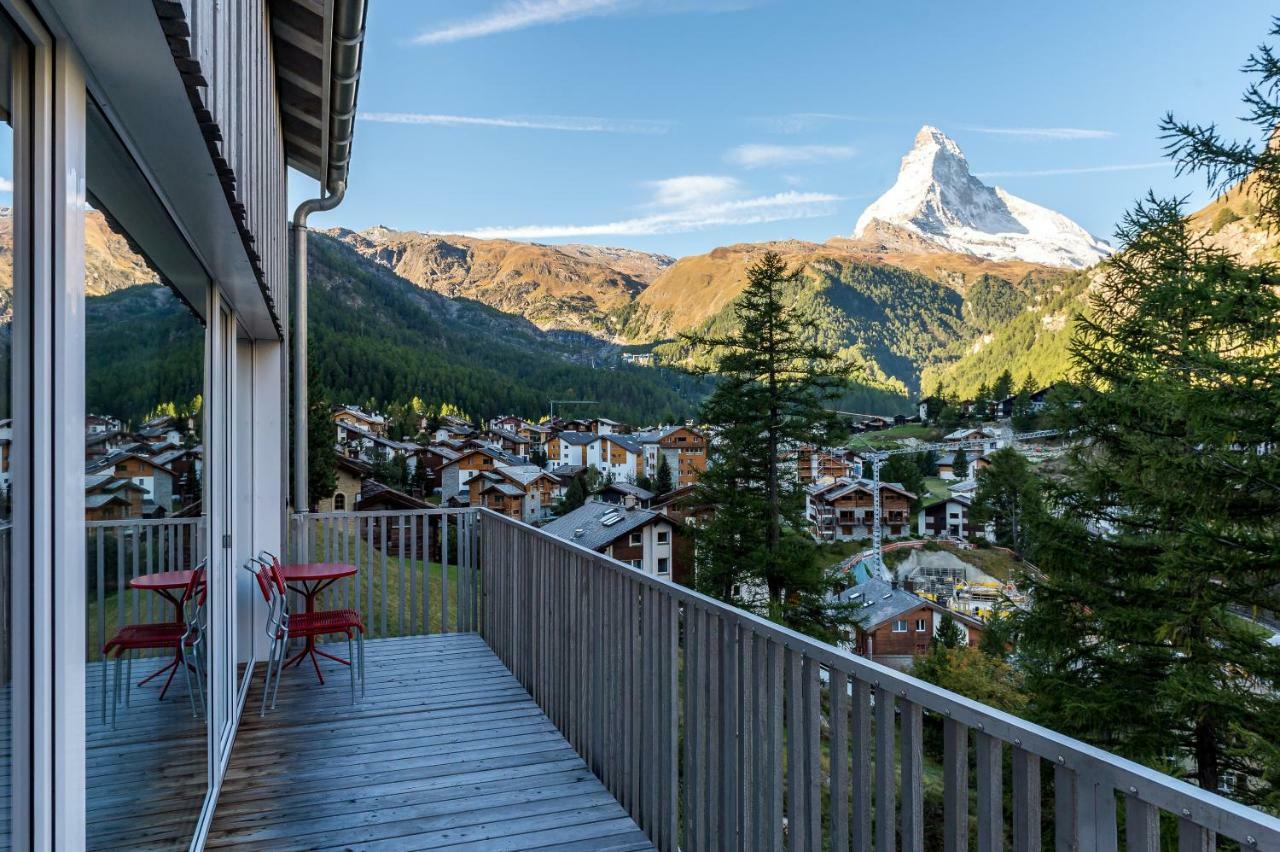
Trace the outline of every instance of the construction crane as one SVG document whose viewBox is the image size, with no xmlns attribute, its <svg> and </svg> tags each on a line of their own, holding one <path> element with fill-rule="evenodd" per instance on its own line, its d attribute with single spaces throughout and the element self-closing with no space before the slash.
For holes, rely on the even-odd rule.
<svg viewBox="0 0 1280 852">
<path fill-rule="evenodd" d="M 880 474 L 883 466 L 891 456 L 943 450 L 953 452 L 962 449 L 984 449 L 992 439 L 980 439 L 922 444 L 885 450 L 861 451 L 854 447 L 871 463 L 873 502 L 872 537 L 872 567 L 883 578 L 887 578 L 887 569 L 883 560 L 882 533 L 881 525 L 882 511 Z M 1051 429 L 1018 434 L 1008 433 L 1000 439 L 1011 445 L 1016 442 L 1059 435 L 1059 430 Z"/>
</svg>

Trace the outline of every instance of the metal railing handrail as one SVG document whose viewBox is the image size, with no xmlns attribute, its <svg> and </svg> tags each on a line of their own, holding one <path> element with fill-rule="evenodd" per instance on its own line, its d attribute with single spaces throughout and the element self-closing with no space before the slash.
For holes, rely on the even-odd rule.
<svg viewBox="0 0 1280 852">
<path fill-rule="evenodd" d="M 831 671 L 836 671 L 874 688 L 877 693 L 893 696 L 1043 759 L 1105 790 L 1151 805 L 1197 827 L 1237 840 L 1247 848 L 1280 849 L 1280 819 L 1081 741 L 943 689 L 893 669 L 815 639 L 682 586 L 649 575 L 626 564 L 487 509 L 479 509 L 481 517 L 519 530 L 523 534 L 613 571 L 643 589 L 649 589 L 687 607 L 695 607 L 809 658 Z M 485 595 L 491 592 L 491 581 L 485 581 Z"/>
</svg>

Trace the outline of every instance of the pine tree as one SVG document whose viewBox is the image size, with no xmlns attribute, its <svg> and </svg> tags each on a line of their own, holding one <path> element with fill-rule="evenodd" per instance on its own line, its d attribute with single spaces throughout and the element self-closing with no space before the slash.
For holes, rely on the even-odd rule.
<svg viewBox="0 0 1280 852">
<path fill-rule="evenodd" d="M 1026 555 L 1028 531 L 1043 508 L 1040 484 L 1027 459 L 1015 449 L 1006 447 L 990 455 L 990 464 L 978 473 L 977 480 L 978 485 L 970 514 L 975 524 L 993 524 L 996 542 L 1022 555 Z"/>
<path fill-rule="evenodd" d="M 1280 742 L 1280 648 L 1268 646 L 1266 633 L 1235 613 L 1280 608 L 1280 454 L 1275 451 L 1280 412 L 1280 300 L 1274 266 L 1247 264 L 1202 242 L 1184 220 L 1181 202 L 1149 198 L 1127 216 L 1119 233 L 1126 247 L 1106 267 L 1086 318 L 1077 321 L 1070 350 L 1081 382 L 1071 394 L 1078 405 L 1055 404 L 1055 415 L 1079 437 L 1068 473 L 1035 535 L 1038 573 L 1030 578 L 1032 608 L 1020 618 L 1020 648 L 1039 721 L 1176 773 L 1188 772 L 1201 787 L 1216 791 L 1228 771 L 1239 780 L 1232 793 L 1249 802 L 1275 801 L 1280 773 L 1256 744 Z M 1181 170 L 1203 170 L 1216 185 L 1248 176 L 1261 201 L 1259 215 L 1274 232 L 1280 224 L 1280 151 L 1221 141 L 1215 129 L 1167 121 L 1164 125 Z M 1262 78 L 1246 92 L 1246 103 L 1266 138 L 1280 120 L 1280 63 L 1266 47 L 1246 66 Z"/>
<path fill-rule="evenodd" d="M 571 479 L 562 496 L 559 508 L 559 514 L 563 515 L 580 507 L 586 502 L 587 492 L 582 476 L 576 476 Z"/>
<path fill-rule="evenodd" d="M 957 623 L 953 615 L 948 611 L 941 614 L 937 631 L 932 641 L 941 647 L 950 649 L 960 647 L 965 641 L 964 629 Z"/>
<path fill-rule="evenodd" d="M 672 472 L 667 457 L 665 453 L 660 453 L 655 476 L 653 480 L 654 491 L 659 496 L 665 495 L 671 492 L 674 488 Z"/>
<path fill-rule="evenodd" d="M 310 508 L 313 512 L 319 500 L 328 497 L 335 492 L 337 483 L 337 466 L 335 429 L 330 415 L 331 407 L 329 400 L 322 393 L 311 401 L 308 417 L 308 494 L 311 504 Z"/>
<path fill-rule="evenodd" d="M 1037 391 L 1031 376 L 1029 374 L 1026 380 L 1018 392 L 1014 400 L 1011 421 L 1014 429 L 1018 431 L 1029 431 L 1035 424 L 1036 414 L 1032 407 L 1032 395 Z"/>
<path fill-rule="evenodd" d="M 964 480 L 968 477 L 969 460 L 965 449 L 962 445 L 955 452 L 953 456 L 952 469 L 954 475 L 957 479 Z"/>
<path fill-rule="evenodd" d="M 1012 395 L 1013 391 L 1013 379 L 1010 372 L 1007 368 L 998 377 L 992 388 L 991 395 L 993 400 L 1001 401 Z"/>
<path fill-rule="evenodd" d="M 716 508 L 711 520 L 698 531 L 696 581 L 700 589 L 728 601 L 735 586 L 762 584 L 768 590 L 768 614 L 819 635 L 832 626 L 824 621 L 821 603 L 829 590 L 825 569 L 818 564 L 816 546 L 806 529 L 803 490 L 783 455 L 787 448 L 798 444 L 834 445 L 844 428 L 829 406 L 844 390 L 847 372 L 834 352 L 808 341 L 806 322 L 784 298 L 800 283 L 800 270 L 788 271 L 780 255 L 770 251 L 748 269 L 748 285 L 733 307 L 740 331 L 733 337 L 689 336 L 687 341 L 711 354 L 721 381 L 702 406 L 701 419 L 713 432 L 707 468 L 698 481 L 696 500 Z"/>
</svg>

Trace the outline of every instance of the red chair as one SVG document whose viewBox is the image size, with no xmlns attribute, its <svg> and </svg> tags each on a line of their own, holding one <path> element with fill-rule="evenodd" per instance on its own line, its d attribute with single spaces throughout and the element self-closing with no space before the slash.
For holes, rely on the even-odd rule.
<svg viewBox="0 0 1280 852">
<path fill-rule="evenodd" d="M 289 613 L 288 592 L 279 560 L 265 553 L 251 560 L 244 566 L 254 574 L 268 607 L 267 634 L 272 643 L 267 667 L 260 715 L 265 715 L 268 691 L 271 693 L 271 709 L 275 708 L 287 644 L 291 638 L 310 638 L 342 634 L 347 636 L 352 698 L 354 704 L 356 671 L 358 665 L 362 697 L 364 693 L 365 678 L 363 642 L 365 627 L 357 610 L 349 609 L 296 613 Z M 271 681 L 273 669 L 275 674 L 274 688 Z M 352 648 L 353 639 L 357 646 Z"/>
<path fill-rule="evenodd" d="M 132 684 L 132 656 L 134 651 L 174 649 L 175 658 L 159 697 L 163 699 L 178 667 L 182 667 L 186 676 L 193 715 L 198 716 L 203 709 L 203 688 L 200 655 L 204 630 L 204 609 L 206 598 L 204 579 L 205 565 L 203 560 L 193 571 L 180 600 L 181 610 L 187 621 L 134 624 L 123 626 L 102 648 L 102 656 L 109 659 L 114 652 L 115 658 L 113 690 L 112 723 L 115 727 L 121 681 L 122 657 L 127 662 L 128 672 L 125 700 L 128 705 Z M 187 656 L 189 651 L 196 658 L 197 680 L 193 688 Z"/>
</svg>

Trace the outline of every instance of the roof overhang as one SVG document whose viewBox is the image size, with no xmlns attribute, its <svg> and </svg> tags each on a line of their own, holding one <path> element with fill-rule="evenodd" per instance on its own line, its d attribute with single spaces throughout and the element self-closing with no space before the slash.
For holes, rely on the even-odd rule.
<svg viewBox="0 0 1280 852">
<path fill-rule="evenodd" d="M 328 194 L 334 194 L 347 179 L 355 121 L 356 100 L 362 63 L 365 20 L 367 13 L 367 0 L 270 0 L 271 26 L 276 72 L 276 81 L 287 164 L 320 182 Z"/>
</svg>

